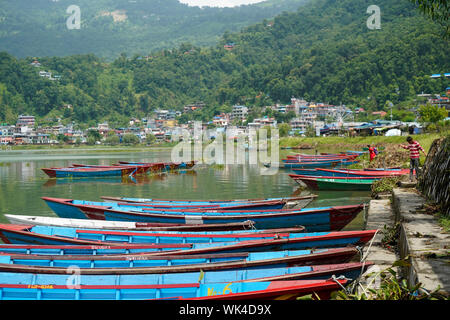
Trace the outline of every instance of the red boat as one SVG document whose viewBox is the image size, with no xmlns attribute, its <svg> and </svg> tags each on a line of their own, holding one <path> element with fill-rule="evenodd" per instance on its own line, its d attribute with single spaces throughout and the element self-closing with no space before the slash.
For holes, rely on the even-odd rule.
<svg viewBox="0 0 450 320">
<path fill-rule="evenodd" d="M 179 169 L 189 169 L 193 167 L 196 163 L 196 161 L 194 161 L 179 163 L 170 162 L 166 163 L 165 162 L 155 163 L 135 162 L 119 161 L 119 164 L 130 165 L 150 165 L 151 169 L 152 172 L 165 171 Z"/>
<path fill-rule="evenodd" d="M 361 177 L 359 178 L 368 177 L 379 177 L 400 176 L 409 174 L 409 169 L 404 169 L 392 171 L 369 171 L 365 170 L 343 169 L 336 169 L 316 168 L 319 177 L 320 176 L 345 177 Z"/>
<path fill-rule="evenodd" d="M 80 164 L 72 164 L 73 167 L 78 168 L 82 167 L 89 168 L 133 168 L 134 174 L 144 174 L 148 172 L 150 170 L 151 166 L 150 164 L 146 165 L 134 165 L 136 166 L 130 165 L 123 165 L 119 164 L 107 165 L 100 165 Z"/>
</svg>

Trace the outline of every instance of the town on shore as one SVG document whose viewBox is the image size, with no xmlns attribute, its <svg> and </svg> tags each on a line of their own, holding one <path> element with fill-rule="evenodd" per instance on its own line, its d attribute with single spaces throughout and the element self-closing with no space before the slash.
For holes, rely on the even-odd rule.
<svg viewBox="0 0 450 320">
<path fill-rule="evenodd" d="M 242 134 L 247 135 L 250 129 L 271 128 L 278 128 L 281 136 L 292 136 L 309 137 L 329 135 L 352 136 L 386 135 L 391 136 L 399 136 L 403 134 L 418 134 L 423 132 L 422 123 L 418 122 L 419 117 L 417 107 L 412 110 L 416 115 L 415 121 L 406 121 L 392 120 L 392 105 L 390 114 L 385 111 L 377 111 L 368 113 L 364 108 L 350 108 L 344 105 L 337 106 L 323 103 L 309 102 L 303 99 L 292 98 L 290 104 L 286 105 L 278 104 L 263 108 L 264 116 L 257 118 L 252 117 L 252 107 L 237 105 L 233 106 L 231 112 L 218 114 L 207 122 L 202 121 L 202 129 L 209 129 L 209 138 L 213 139 L 218 135 L 232 132 L 235 138 Z M 34 115 L 19 115 L 16 124 L 0 123 L 0 145 L 6 146 L 29 145 L 83 144 L 92 145 L 144 144 L 167 143 L 177 141 L 183 132 L 193 133 L 195 121 L 191 120 L 182 123 L 178 120 L 183 116 L 207 107 L 204 103 L 201 102 L 184 106 L 183 111 L 169 110 L 154 110 L 152 115 L 144 118 L 130 118 L 128 127 L 110 127 L 107 122 L 99 123 L 93 127 L 82 129 L 74 122 L 63 125 L 61 119 L 57 119 L 58 124 L 49 126 L 40 126 Z M 436 106 L 446 109 L 447 113 L 450 109 L 450 88 L 447 88 L 447 96 L 428 94 L 418 95 L 427 100 L 427 105 Z M 376 120 L 356 121 L 362 114 L 364 119 L 376 118 Z M 278 120 L 273 114 L 282 115 Z M 450 120 L 449 116 L 443 120 Z"/>
</svg>

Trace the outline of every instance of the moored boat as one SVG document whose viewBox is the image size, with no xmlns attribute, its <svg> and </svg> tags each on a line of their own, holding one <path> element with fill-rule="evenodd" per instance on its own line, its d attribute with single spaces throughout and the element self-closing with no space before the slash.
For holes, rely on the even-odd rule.
<svg viewBox="0 0 450 320">
<path fill-rule="evenodd" d="M 144 174 L 148 172 L 151 167 L 150 163 L 149 165 L 140 165 L 142 166 L 134 165 L 124 165 L 120 164 L 108 165 L 101 165 L 81 164 L 72 164 L 73 167 L 78 168 L 114 168 L 112 169 L 119 168 L 133 168 L 133 174 Z"/>
<path fill-rule="evenodd" d="M 308 176 L 296 175 L 290 174 L 289 176 L 295 181 L 299 183 L 299 180 L 309 187 L 316 190 L 353 190 L 370 191 L 373 183 L 382 177 L 335 177 L 313 176 Z"/>
<path fill-rule="evenodd" d="M 273 251 L 288 250 L 300 250 L 310 248 L 324 248 L 341 247 L 351 245 L 363 245 L 373 237 L 376 230 L 323 232 L 313 233 L 295 233 L 271 236 L 264 234 L 257 240 L 248 240 L 253 236 L 241 237 L 241 241 L 229 241 L 233 236 L 224 235 L 222 242 L 206 243 L 201 239 L 197 239 L 196 243 L 187 243 L 187 239 L 195 239 L 196 235 L 185 234 L 181 235 L 175 233 L 144 237 L 148 241 L 153 241 L 157 238 L 178 251 L 171 251 L 170 255 L 203 254 L 227 252 Z M 49 234 L 49 231 L 58 231 L 52 228 L 6 225 L 0 225 L 0 237 L 6 243 L 22 244 L 65 245 L 75 244 L 80 245 L 111 246 L 122 246 L 126 245 L 132 247 L 155 243 L 142 242 L 142 236 L 123 233 L 102 232 L 76 229 L 68 230 L 63 230 L 58 234 Z M 108 241 L 88 240 L 93 238 L 92 235 L 98 235 L 104 233 L 109 234 Z M 112 240 L 125 240 L 126 236 L 130 242 L 120 242 Z M 160 245 L 165 243 L 156 243 Z"/>
<path fill-rule="evenodd" d="M 221 270 L 242 270 L 284 268 L 293 268 L 303 266 L 335 264 L 347 262 L 358 252 L 354 247 L 353 256 L 350 250 L 335 249 L 315 250 L 317 251 L 305 250 L 225 254 L 192 255 L 178 256 L 162 256 L 141 254 L 120 256 L 68 256 L 26 255 L 16 254 L 8 255 L 4 254 L 0 255 L 0 272 L 7 272 L 47 274 L 67 274 L 67 268 L 77 266 L 79 275 L 111 275 L 116 274 L 120 275 L 155 274 L 163 274 L 216 271 Z"/>
<path fill-rule="evenodd" d="M 368 170 L 346 169 L 333 169 L 318 168 L 314 169 L 293 169 L 294 173 L 298 175 L 318 176 L 327 177 L 371 177 L 375 178 L 396 176 L 400 176 L 404 175 L 409 174 L 409 169 L 401 170 L 394 170 L 390 171 L 386 170 Z"/>
<path fill-rule="evenodd" d="M 137 162 L 119 161 L 119 164 L 130 165 L 142 165 L 147 166 L 145 165 L 150 165 L 152 171 L 167 171 L 179 169 L 189 169 L 195 166 L 196 162 L 197 161 L 182 162 L 178 163 L 172 162 L 148 163 L 142 162 Z"/>
<path fill-rule="evenodd" d="M 153 202 L 148 203 L 112 202 L 103 202 L 80 200 L 43 197 L 41 198 L 56 212 L 62 217 L 65 215 L 64 210 L 67 209 L 68 211 L 70 206 L 89 208 L 107 208 L 125 210 L 135 210 L 174 211 L 200 211 L 211 210 L 230 211 L 241 212 L 259 210 L 278 210 L 283 208 L 288 201 L 286 200 L 270 200 L 250 202 L 245 202 L 241 203 L 237 202 L 232 202 L 204 204 L 198 202 L 186 203 L 181 203 Z"/>
<path fill-rule="evenodd" d="M 366 269 L 374 263 L 367 261 L 362 263 L 358 262 L 341 263 L 314 265 L 308 265 L 292 267 L 262 268 L 253 268 L 230 270 L 215 270 L 202 273 L 203 277 L 199 279 L 199 272 L 165 273 L 133 274 L 107 274 L 97 275 L 83 274 L 83 277 L 79 277 L 79 285 L 96 285 L 100 284 L 107 285 L 130 285 L 138 283 L 142 285 L 157 284 L 192 283 L 199 282 L 203 284 L 219 282 L 232 282 L 236 281 L 243 282 L 268 281 L 293 280 L 320 279 L 327 279 L 334 275 L 339 277 L 342 276 L 349 279 L 355 279 Z M 70 283 L 70 277 L 67 273 L 59 274 L 24 272 L 0 272 L 0 283 L 5 284 L 27 284 L 40 285 L 49 284 L 60 285 Z"/>
<path fill-rule="evenodd" d="M 161 244 L 184 243 L 203 243 L 212 244 L 218 242 L 229 242 L 279 238 L 285 238 L 298 233 L 304 231 L 303 227 L 292 228 L 287 231 L 283 229 L 257 230 L 235 231 L 217 231 L 195 232 L 161 231 L 122 231 L 102 229 L 89 229 L 62 227 L 31 225 L 0 225 L 0 232 L 22 231 L 22 234 L 28 233 L 36 238 L 49 236 L 55 239 L 71 239 L 80 243 L 91 244 L 94 240 L 98 243 L 117 244 L 133 244 L 150 243 Z"/>
<path fill-rule="evenodd" d="M 279 297 L 285 299 L 292 299 L 300 295 L 314 294 L 323 299 L 329 298 L 332 292 L 339 289 L 346 284 L 348 280 L 292 280 L 288 281 L 246 282 L 213 283 L 205 284 L 197 283 L 187 284 L 117 285 L 82 285 L 68 288 L 67 284 L 62 285 L 0 284 L 1 300 L 8 300 L 63 300 L 102 300 L 157 299 L 224 300 L 273 299 Z"/>
<path fill-rule="evenodd" d="M 219 258 L 224 261 L 228 259 L 243 259 L 248 257 L 250 253 L 245 251 L 230 253 L 208 253 L 207 256 L 200 254 L 190 254 L 190 251 L 184 251 L 179 256 L 179 248 L 191 249 L 193 246 L 189 244 L 180 245 L 176 250 L 175 246 L 160 244 L 126 245 L 116 245 L 112 246 L 102 245 L 48 245 L 26 244 L 0 244 L 0 255 L 42 256 L 53 256 L 73 258 L 79 256 L 83 259 L 90 257 L 111 257 L 115 259 L 132 260 L 136 260 L 143 259 L 150 260 L 156 257 L 162 257 L 154 259 L 172 259 L 173 253 L 177 256 L 184 258 L 191 256 L 203 258 Z M 342 263 L 348 261 L 360 252 L 353 246 L 330 248 L 320 249 L 300 249 L 306 252 L 302 264 L 306 265 L 315 264 Z M 283 251 L 277 251 L 280 256 L 284 255 Z"/>
<path fill-rule="evenodd" d="M 247 210 L 243 211 L 229 210 L 162 210 L 137 207 L 127 210 L 123 207 L 120 209 L 101 206 L 78 204 L 69 199 L 61 199 L 47 198 L 44 199 L 52 210 L 59 216 L 65 218 L 88 219 L 97 219 L 111 221 L 123 221 L 157 223 L 192 224 L 216 224 L 242 222 L 248 220 L 254 221 L 254 227 L 258 229 L 283 228 L 297 226 L 301 226 L 305 227 L 307 231 L 319 231 L 340 230 L 352 220 L 363 209 L 363 204 L 343 206 L 296 209 L 264 210 Z"/>
<path fill-rule="evenodd" d="M 222 224 L 181 224 L 159 223 L 145 223 L 122 221 L 113 221 L 63 218 L 53 217 L 35 216 L 8 214 L 4 214 L 11 224 L 42 225 L 49 226 L 98 229 L 122 230 L 137 231 L 217 231 L 248 230 L 253 229 L 254 223 L 249 220 L 241 222 Z"/>
<path fill-rule="evenodd" d="M 292 169 L 295 168 L 320 168 L 331 167 L 335 167 L 341 163 L 341 160 L 330 160 L 332 161 L 314 162 L 286 162 L 279 166 L 282 168 Z"/>
<path fill-rule="evenodd" d="M 196 200 L 188 199 L 190 200 L 176 199 L 138 198 L 121 197 L 101 196 L 101 199 L 115 202 L 140 203 L 154 203 L 180 205 L 186 204 L 201 205 L 233 204 L 240 203 L 248 203 L 270 201 L 285 201 L 294 203 L 299 202 L 305 200 L 311 200 L 317 197 L 317 195 L 306 195 L 304 196 L 293 197 L 277 198 L 265 198 L 243 199 L 221 200 Z"/>
<path fill-rule="evenodd" d="M 64 168 L 41 168 L 42 171 L 46 173 L 49 177 L 53 178 L 64 177 L 94 177 L 117 176 L 130 175 L 135 171 L 135 167 L 115 167 L 117 168 L 110 167 L 104 168 L 82 167 L 66 167 Z"/>
</svg>

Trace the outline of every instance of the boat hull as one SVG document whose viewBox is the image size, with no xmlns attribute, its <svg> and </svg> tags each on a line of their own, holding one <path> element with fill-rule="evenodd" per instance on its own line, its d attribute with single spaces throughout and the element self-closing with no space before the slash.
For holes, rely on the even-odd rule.
<svg viewBox="0 0 450 320">
<path fill-rule="evenodd" d="M 303 226 L 310 232 L 336 230 L 340 230 L 352 220 L 363 209 L 363 204 L 346 206 L 315 208 L 296 210 L 291 209 L 271 211 L 252 211 L 250 210 L 238 213 L 233 211 L 226 212 L 215 210 L 209 210 L 204 212 L 184 211 L 157 211 L 153 210 L 137 211 L 118 210 L 95 206 L 78 205 L 74 205 L 70 199 L 46 199 L 47 204 L 58 216 L 63 218 L 86 219 L 97 219 L 111 221 L 122 221 L 148 223 L 193 224 L 215 224 L 238 223 L 249 220 L 253 221 L 253 225 L 257 229 L 285 228 L 299 226 Z"/>
<path fill-rule="evenodd" d="M 296 233 L 280 237 L 267 238 L 255 240 L 247 240 L 231 242 L 203 243 L 188 243 L 182 240 L 184 237 L 177 237 L 177 243 L 166 243 L 165 250 L 171 250 L 171 255 L 197 254 L 220 253 L 245 252 L 293 250 L 300 250 L 312 248 L 330 248 L 364 244 L 374 236 L 376 230 L 367 230 L 363 231 L 324 232 L 301 234 Z M 0 237 L 5 243 L 24 244 L 61 245 L 89 245 L 113 247 L 116 246 L 122 247 L 125 245 L 132 249 L 134 247 L 138 248 L 153 243 L 135 243 L 111 242 L 80 239 L 68 236 L 65 233 L 63 236 L 43 234 L 31 231 L 26 227 L 4 225 L 0 227 Z M 166 242 L 172 238 L 169 236 L 165 241 Z M 155 245 L 165 245 L 159 243 Z"/>
<path fill-rule="evenodd" d="M 314 293 L 322 299 L 329 298 L 331 293 L 346 284 L 346 280 L 333 281 L 329 280 L 294 280 L 290 281 L 252 282 L 245 283 L 239 282 L 202 284 L 196 283 L 189 284 L 145 285 L 81 285 L 69 288 L 65 285 L 0 284 L 1 299 L 6 300 L 121 300 L 173 299 L 206 300 L 237 300 L 282 298 L 283 299 L 293 299 L 298 296 Z"/>
<path fill-rule="evenodd" d="M 127 274 L 131 275 L 146 274 L 175 274 L 204 271 L 235 270 L 267 270 L 277 268 L 293 268 L 301 266 L 307 266 L 342 263 L 348 261 L 357 254 L 357 249 L 328 249 L 314 252 L 308 250 L 272 252 L 244 253 L 240 254 L 218 254 L 175 256 L 136 255 L 116 256 L 61 256 L 27 255 L 14 254 L 10 255 L 0 255 L 0 272 L 6 272 L 48 274 L 67 274 L 67 269 L 76 265 L 78 269 L 78 274 L 87 275 L 118 275 Z M 311 271 L 309 267 L 303 270 Z"/>
<path fill-rule="evenodd" d="M 380 178 L 367 177 L 363 178 L 359 177 L 351 178 L 338 177 L 332 178 L 323 177 L 319 178 L 314 176 L 307 176 L 289 175 L 297 182 L 301 181 L 310 188 L 316 190 L 325 190 L 348 191 L 370 191 L 372 186 L 373 182 L 378 180 Z"/>
</svg>

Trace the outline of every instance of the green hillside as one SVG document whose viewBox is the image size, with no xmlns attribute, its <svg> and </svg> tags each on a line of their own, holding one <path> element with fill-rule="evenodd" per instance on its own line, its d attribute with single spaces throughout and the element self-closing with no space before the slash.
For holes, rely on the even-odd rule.
<svg viewBox="0 0 450 320">
<path fill-rule="evenodd" d="M 421 92 L 432 93 L 444 92 L 449 83 L 447 79 L 431 79 L 430 74 L 450 72 L 449 43 L 440 36 L 439 26 L 423 17 L 409 1 L 403 0 L 395 2 L 384 0 L 377 1 L 381 11 L 381 29 L 371 30 L 365 24 L 370 15 L 365 12 L 372 2 L 367 0 L 317 0 L 292 13 L 284 13 L 273 19 L 273 24 L 265 21 L 246 28 L 239 32 L 225 32 L 218 45 L 205 48 L 184 44 L 173 49 L 154 52 L 147 60 L 137 56 L 130 58 L 123 55 L 110 64 L 93 55 L 39 58 L 43 66 L 39 69 L 29 65 L 32 59 L 19 60 L 5 53 L 0 55 L 0 120 L 10 120 L 15 115 L 27 112 L 43 118 L 61 115 L 68 121 L 74 120 L 84 122 L 108 119 L 112 123 L 121 123 L 129 116 L 142 116 L 157 108 L 181 109 L 183 105 L 203 100 L 209 107 L 196 117 L 205 120 L 237 103 L 259 106 L 280 102 L 287 103 L 292 96 L 336 104 L 352 104 L 374 110 L 383 108 L 388 99 L 395 104 L 413 99 Z M 46 70 L 62 76 L 61 81 L 51 81 L 39 77 L 38 70 Z M 226 43 L 236 44 L 230 51 L 223 48 Z M 72 105 L 74 109 L 62 108 L 66 103 Z"/>
<path fill-rule="evenodd" d="M 238 31 L 244 27 L 275 16 L 283 11 L 295 11 L 306 0 L 272 0 L 258 4 L 231 8 L 208 8 L 190 7 L 175 0 L 79 0 L 75 2 L 66 0 L 0 0 L 0 51 L 4 50 L 17 57 L 40 56 L 64 56 L 76 54 L 92 54 L 114 60 L 123 52 L 131 56 L 135 54 L 147 54 L 151 51 L 174 47 L 184 42 L 188 42 L 201 46 L 215 44 L 225 31 Z M 81 23 L 79 29 L 68 29 L 66 22 L 72 14 L 66 12 L 69 6 L 75 4 L 80 8 Z"/>
</svg>

